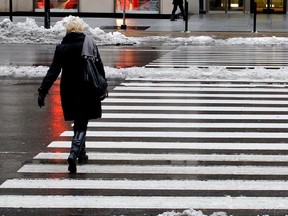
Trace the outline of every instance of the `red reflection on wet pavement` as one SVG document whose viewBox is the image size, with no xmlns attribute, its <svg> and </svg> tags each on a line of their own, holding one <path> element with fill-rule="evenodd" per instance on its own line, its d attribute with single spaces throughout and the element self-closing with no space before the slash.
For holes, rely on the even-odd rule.
<svg viewBox="0 0 288 216">
<path fill-rule="evenodd" d="M 133 51 L 125 50 L 119 52 L 117 56 L 116 54 L 115 68 L 122 68 L 133 67 L 135 66 L 135 62 L 137 62 L 138 58 L 138 57 Z"/>
<path fill-rule="evenodd" d="M 51 133 L 53 137 L 59 137 L 60 134 L 65 131 L 71 129 L 67 127 L 69 123 L 68 123 L 64 121 L 61 103 L 60 92 L 59 80 L 58 79 L 50 90 L 49 95 L 51 104 L 49 105 L 50 113 L 50 117 L 49 119 L 50 123 Z"/>
</svg>

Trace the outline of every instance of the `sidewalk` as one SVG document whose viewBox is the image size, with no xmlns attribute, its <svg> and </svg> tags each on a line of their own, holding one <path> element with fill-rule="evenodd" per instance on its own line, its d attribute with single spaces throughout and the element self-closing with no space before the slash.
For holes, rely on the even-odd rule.
<svg viewBox="0 0 288 216">
<path fill-rule="evenodd" d="M 200 14 L 190 15 L 188 22 L 188 32 L 184 33 L 185 29 L 185 23 L 181 18 L 175 22 L 172 22 L 168 19 L 126 19 L 126 24 L 128 28 L 126 31 L 120 30 L 123 34 L 130 36 L 145 36 L 160 35 L 181 36 L 185 35 L 189 36 L 194 35 L 213 35 L 217 37 L 224 38 L 234 36 L 252 37 L 255 36 L 271 36 L 271 35 L 284 37 L 288 36 L 288 15 L 284 14 L 257 14 L 256 29 L 257 33 L 253 33 L 253 27 L 254 23 L 253 18 L 254 14 L 245 14 L 238 12 L 240 13 L 232 13 L 228 14 L 222 13 Z M 83 18 L 91 27 L 99 27 L 106 31 L 117 30 L 112 28 L 114 26 L 120 26 L 124 23 L 122 19 L 100 18 Z M 142 28 L 144 30 L 135 30 L 135 27 Z"/>
<path fill-rule="evenodd" d="M 267 36 L 279 36 L 284 37 L 288 36 L 288 15 L 284 14 L 258 14 L 257 16 L 256 29 L 257 33 L 252 33 L 254 23 L 253 18 L 253 14 L 244 14 L 241 12 L 227 13 L 229 14 L 219 13 L 201 14 L 190 15 L 188 22 L 188 32 L 185 32 L 185 23 L 182 19 L 172 22 L 168 19 L 136 19 L 134 18 L 126 19 L 127 30 L 121 30 L 120 27 L 123 23 L 123 19 L 107 18 L 83 18 L 86 23 L 93 28 L 98 27 L 107 32 L 118 31 L 128 36 L 142 36 L 165 35 L 173 36 L 210 35 L 226 38 L 226 37 L 237 36 L 245 37 L 246 36 L 252 37 Z M 32 17 L 40 27 L 44 25 L 44 17 Z M 13 17 L 13 22 L 22 22 L 26 20 L 26 17 Z M 59 17 L 51 17 L 51 26 L 63 18 Z M 5 17 L 0 17 L 0 23 Z"/>
</svg>

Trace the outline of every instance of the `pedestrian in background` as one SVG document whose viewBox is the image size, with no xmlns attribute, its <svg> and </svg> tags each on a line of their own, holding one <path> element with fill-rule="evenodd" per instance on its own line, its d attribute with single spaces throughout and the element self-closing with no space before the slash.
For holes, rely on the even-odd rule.
<svg viewBox="0 0 288 216">
<path fill-rule="evenodd" d="M 70 16 L 66 26 L 67 33 L 60 44 L 56 46 L 56 49 L 52 63 L 38 90 L 39 94 L 38 99 L 38 104 L 40 108 L 44 105 L 45 98 L 49 90 L 61 72 L 62 71 L 60 86 L 61 103 L 65 121 L 74 121 L 73 129 L 74 133 L 71 145 L 71 150 L 68 159 L 68 170 L 72 173 L 76 173 L 76 163 L 78 158 L 78 163 L 86 163 L 88 159 L 85 149 L 85 143 L 88 120 L 100 118 L 102 117 L 101 99 L 93 96 L 90 86 L 84 81 L 84 73 L 83 66 L 84 61 L 81 56 L 83 45 L 86 35 L 83 33 L 84 29 L 84 22 L 78 17 Z M 96 54 L 97 52 L 95 63 L 100 74 L 105 78 L 105 72 L 97 46 L 96 47 Z"/>
<path fill-rule="evenodd" d="M 171 20 L 170 18 L 171 21 L 176 21 L 175 16 L 175 14 L 178 8 L 178 6 L 180 10 L 184 21 L 186 20 L 186 16 L 183 4 L 183 0 L 173 0 L 173 8 L 171 16 Z"/>
</svg>

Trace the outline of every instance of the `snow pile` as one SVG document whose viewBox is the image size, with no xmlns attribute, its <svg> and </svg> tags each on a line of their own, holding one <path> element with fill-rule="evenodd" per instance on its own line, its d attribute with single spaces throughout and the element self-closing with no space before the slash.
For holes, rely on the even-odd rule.
<svg viewBox="0 0 288 216">
<path fill-rule="evenodd" d="M 53 28 L 49 29 L 45 29 L 43 26 L 39 28 L 34 19 L 27 18 L 26 21 L 27 22 L 14 24 L 8 19 L 4 19 L 0 24 L 0 35 L 1 43 L 22 43 L 20 44 L 41 43 L 54 44 L 59 43 L 65 34 L 65 31 L 64 26 L 62 27 L 56 24 Z"/>
<path fill-rule="evenodd" d="M 204 214 L 203 215 L 202 211 L 198 211 L 191 209 L 187 210 L 184 210 L 182 213 L 173 211 L 171 212 L 164 212 L 163 214 L 157 215 L 160 216 L 208 216 Z M 228 215 L 224 212 L 216 212 L 210 215 L 211 216 L 226 216 Z"/>
<path fill-rule="evenodd" d="M 241 69 L 233 70 L 218 66 L 205 68 L 199 68 L 195 66 L 194 67 L 179 69 L 168 69 L 150 68 L 140 67 L 124 68 L 118 69 L 109 67 L 105 67 L 106 77 L 109 79 L 142 78 L 157 78 L 162 79 L 166 78 L 171 79 L 190 79 L 213 80 L 248 80 L 271 81 L 279 81 L 288 80 L 288 71 L 285 67 L 278 69 L 266 69 L 263 67 L 256 67 L 253 69 Z M 41 78 L 45 76 L 49 67 L 40 66 L 36 67 L 24 66 L 19 67 L 7 66 L 0 66 L 0 77 L 17 78 Z"/>
<path fill-rule="evenodd" d="M 236 45 L 261 46 L 279 46 L 288 45 L 288 38 L 286 37 L 278 37 L 275 36 L 271 37 L 264 37 L 246 38 L 231 38 L 227 39 L 223 44 L 220 45 Z"/>
<path fill-rule="evenodd" d="M 164 45 L 195 45 L 199 46 L 203 45 L 212 46 L 216 45 L 227 46 L 233 46 L 237 45 L 237 46 L 241 45 L 248 46 L 279 46 L 288 45 L 288 38 L 284 37 L 275 37 L 277 36 L 269 37 L 257 37 L 249 38 L 237 37 L 225 39 L 216 39 L 211 36 L 200 36 L 180 37 L 176 37 L 176 38 L 165 36 L 155 36 L 151 37 L 146 37 L 140 38 L 138 39 L 138 43 L 149 44 L 151 41 L 163 44 Z"/>
<path fill-rule="evenodd" d="M 71 17 L 66 17 L 59 21 L 53 26 L 49 29 L 45 29 L 43 26 L 39 27 L 34 19 L 30 18 L 26 18 L 26 22 L 14 24 L 8 19 L 4 19 L 0 24 L 0 39 L 1 43 L 30 44 L 40 43 L 43 44 L 55 44 L 60 43 L 62 39 L 66 33 L 65 25 Z M 112 45 L 125 44 L 131 45 L 137 42 L 133 38 L 129 38 L 117 32 L 113 33 L 106 33 L 99 28 L 92 29 L 83 21 L 85 25 L 85 33 L 92 36 L 96 41 L 97 45 Z"/>
<path fill-rule="evenodd" d="M 106 68 L 107 76 L 109 78 L 159 78 L 182 79 L 196 79 L 209 80 L 213 79 L 220 80 L 273 80 L 275 81 L 278 80 L 282 81 L 288 79 L 288 72 L 285 67 L 278 69 L 266 69 L 263 67 L 256 67 L 253 69 L 239 69 L 235 70 L 227 69 L 226 67 L 214 66 L 206 68 L 199 68 L 193 65 L 193 67 L 177 69 L 157 68 L 134 67 L 130 68 L 122 69 Z"/>
</svg>

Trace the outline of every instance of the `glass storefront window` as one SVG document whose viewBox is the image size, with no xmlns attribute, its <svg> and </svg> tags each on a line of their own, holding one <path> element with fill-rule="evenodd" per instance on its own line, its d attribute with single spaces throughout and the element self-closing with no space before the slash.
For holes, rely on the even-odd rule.
<svg viewBox="0 0 288 216">
<path fill-rule="evenodd" d="M 159 12 L 159 0 L 119 0 L 115 0 L 115 7 L 116 13 L 122 13 L 124 8 L 125 3 L 126 3 L 126 13 L 141 13 L 158 14 Z M 125 2 L 123 1 L 127 1 Z"/>
<path fill-rule="evenodd" d="M 257 4 L 257 12 L 277 13 L 277 12 L 284 13 L 286 10 L 285 1 L 283 0 L 255 0 L 255 1 Z"/>
<path fill-rule="evenodd" d="M 78 12 L 78 1 L 80 0 L 50 0 L 50 11 L 53 12 Z M 44 10 L 45 0 L 34 0 L 34 5 L 36 13 L 37 12 L 43 12 Z"/>
<path fill-rule="evenodd" d="M 229 10 L 239 10 L 239 11 L 243 10 L 244 0 L 210 0 L 209 3 L 209 9 L 212 10 L 225 10 L 227 8 Z"/>
</svg>

